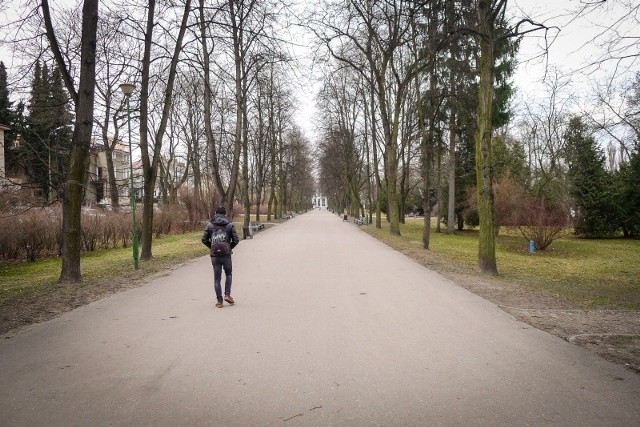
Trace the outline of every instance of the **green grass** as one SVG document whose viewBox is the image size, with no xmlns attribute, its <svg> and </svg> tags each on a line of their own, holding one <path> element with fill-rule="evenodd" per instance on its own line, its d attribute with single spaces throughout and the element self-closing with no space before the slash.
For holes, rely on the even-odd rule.
<svg viewBox="0 0 640 427">
<path fill-rule="evenodd" d="M 208 253 L 206 247 L 200 242 L 201 232 L 196 232 L 179 235 L 165 236 L 153 240 L 153 260 L 140 263 L 140 269 L 136 271 L 133 267 L 132 254 L 132 248 L 104 249 L 82 254 L 81 263 L 81 269 L 83 280 L 82 286 L 89 286 L 112 280 L 141 280 L 145 277 L 162 271 L 171 266 Z M 60 275 L 61 262 L 59 258 L 40 260 L 34 263 L 0 264 L 0 303 L 50 290 L 57 287 L 56 283 Z"/>
<path fill-rule="evenodd" d="M 527 241 L 514 230 L 503 230 L 497 240 L 497 262 L 500 278 L 535 291 L 545 291 L 560 298 L 565 298 L 585 307 L 640 310 L 640 240 L 618 239 L 585 240 L 567 236 L 555 241 L 547 250 L 529 254 Z M 431 231 L 430 250 L 449 261 L 473 268 L 477 267 L 478 231 L 467 231 L 453 235 Z M 422 219 L 409 219 L 400 228 L 402 237 L 388 236 L 388 225 L 383 221 L 383 230 L 378 230 L 372 225 L 365 228 L 372 235 L 397 248 L 408 245 L 420 250 L 422 238 Z"/>
</svg>

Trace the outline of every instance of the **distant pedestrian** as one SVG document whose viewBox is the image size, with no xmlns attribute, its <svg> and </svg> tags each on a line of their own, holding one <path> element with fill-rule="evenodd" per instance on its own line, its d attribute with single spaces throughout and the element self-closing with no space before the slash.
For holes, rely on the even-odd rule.
<svg viewBox="0 0 640 427">
<path fill-rule="evenodd" d="M 223 308 L 223 297 L 221 287 L 221 277 L 223 267 L 225 272 L 225 280 L 224 301 L 232 305 L 236 302 L 231 296 L 232 276 L 232 262 L 231 257 L 233 248 L 240 242 L 234 224 L 227 219 L 226 214 L 226 210 L 223 206 L 216 209 L 214 217 L 209 221 L 205 229 L 201 240 L 206 246 L 210 248 L 210 254 L 214 272 L 214 287 L 217 299 L 216 308 Z"/>
</svg>

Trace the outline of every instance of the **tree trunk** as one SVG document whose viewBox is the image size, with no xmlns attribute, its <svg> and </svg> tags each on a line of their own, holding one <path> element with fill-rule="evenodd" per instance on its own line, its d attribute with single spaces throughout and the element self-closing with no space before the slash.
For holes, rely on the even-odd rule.
<svg viewBox="0 0 640 427">
<path fill-rule="evenodd" d="M 120 210 L 119 209 L 119 193 L 115 174 L 115 170 L 112 156 L 113 150 L 107 147 L 106 152 L 107 168 L 108 174 L 109 194 L 111 203 L 111 207 L 116 211 Z"/>
<path fill-rule="evenodd" d="M 382 186 L 379 173 L 379 164 L 376 135 L 377 135 L 376 129 L 375 110 L 375 100 L 374 95 L 375 93 L 373 72 L 370 72 L 371 86 L 370 91 L 371 121 L 371 141 L 373 149 L 374 169 L 374 173 L 376 185 L 376 223 L 375 225 L 377 229 L 382 229 L 381 214 L 381 203 L 380 194 L 382 190 Z"/>
<path fill-rule="evenodd" d="M 456 158 L 456 152 L 455 148 L 456 138 L 455 134 L 456 132 L 456 126 L 455 122 L 456 118 L 456 112 L 455 107 L 452 107 L 450 114 L 449 152 L 448 195 L 448 205 L 447 228 L 447 234 L 453 234 L 455 229 L 455 198 Z"/>
<path fill-rule="evenodd" d="M 493 74 L 494 70 L 493 29 L 494 23 L 489 2 L 480 0 L 478 4 L 478 14 L 480 38 L 480 78 L 476 141 L 476 170 L 478 209 L 480 224 L 478 261 L 481 271 L 488 274 L 497 275 L 494 227 L 494 197 L 492 183 L 491 139 L 492 135 L 492 111 L 494 91 L 494 81 Z"/>
<path fill-rule="evenodd" d="M 243 79 L 242 66 L 244 59 L 241 53 L 243 42 L 243 34 L 244 28 L 239 24 L 235 3 L 238 0 L 230 0 L 229 5 L 230 16 L 232 27 L 235 73 L 235 90 L 236 112 L 236 119 L 234 141 L 234 148 L 231 172 L 228 192 L 226 202 L 226 209 L 231 219 L 233 216 L 233 210 L 235 190 L 237 185 L 239 172 L 239 163 L 242 147 L 243 113 L 244 100 L 242 83 Z"/>
<path fill-rule="evenodd" d="M 85 0 L 82 13 L 81 57 L 79 87 L 75 101 L 75 122 L 70 157 L 69 172 L 66 184 L 63 191 L 63 226 L 62 267 L 59 282 L 64 283 L 77 283 L 82 281 L 80 266 L 81 240 L 81 215 L 84 192 L 84 185 L 87 175 L 92 134 L 95 87 L 95 75 L 96 39 L 98 19 L 98 0 Z M 48 14 L 48 2 L 42 1 L 42 7 L 47 9 Z M 59 63 L 60 68 L 66 70 L 63 63 Z M 49 38 L 55 38 L 52 29 Z"/>
<path fill-rule="evenodd" d="M 113 151 L 119 139 L 119 130 L 117 127 L 114 129 L 113 142 L 110 143 L 108 134 L 110 119 L 112 96 L 110 89 L 108 89 L 106 95 L 106 108 L 104 121 L 102 125 L 102 140 L 105 150 L 107 166 L 109 193 L 109 197 L 112 209 L 119 212 L 119 196 L 113 159 Z"/>
<path fill-rule="evenodd" d="M 437 213 L 436 232 L 441 233 L 442 204 L 442 185 L 441 178 L 442 170 L 441 172 L 442 164 L 442 151 L 440 148 L 440 144 L 438 144 L 437 157 L 436 180 L 436 193 Z"/>
<path fill-rule="evenodd" d="M 243 140 L 242 144 L 243 154 L 243 160 L 242 173 L 244 193 L 243 196 L 244 219 L 243 224 L 247 228 L 250 223 L 250 209 L 251 207 L 249 195 L 249 177 L 248 154 L 248 123 L 246 109 L 246 105 L 243 105 Z M 243 82 L 243 93 L 246 94 L 246 78 Z M 243 95 L 243 99 L 246 100 L 246 95 Z"/>
</svg>

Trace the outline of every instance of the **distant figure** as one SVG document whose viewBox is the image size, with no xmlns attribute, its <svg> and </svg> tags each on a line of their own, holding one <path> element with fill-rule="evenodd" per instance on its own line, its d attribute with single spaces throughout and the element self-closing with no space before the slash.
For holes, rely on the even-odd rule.
<svg viewBox="0 0 640 427">
<path fill-rule="evenodd" d="M 226 210 L 223 206 L 216 209 L 214 217 L 207 225 L 205 229 L 201 240 L 206 246 L 210 248 L 210 254 L 214 272 L 214 287 L 217 299 L 216 308 L 223 308 L 223 297 L 221 289 L 221 276 L 223 267 L 225 272 L 225 282 L 224 301 L 232 305 L 236 302 L 231 296 L 232 276 L 232 249 L 240 242 L 234 224 L 229 221 L 226 217 Z"/>
</svg>

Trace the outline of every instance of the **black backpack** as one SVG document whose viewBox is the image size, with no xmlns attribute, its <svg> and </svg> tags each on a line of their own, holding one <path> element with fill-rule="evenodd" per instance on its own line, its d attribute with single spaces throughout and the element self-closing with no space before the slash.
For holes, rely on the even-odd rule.
<svg viewBox="0 0 640 427">
<path fill-rule="evenodd" d="M 211 242 L 210 251 L 211 256 L 218 257 L 222 257 L 227 256 L 231 254 L 231 245 L 230 247 L 228 232 L 226 226 L 216 224 L 212 224 L 213 226 L 213 230 L 210 239 Z"/>
</svg>

